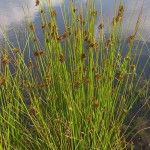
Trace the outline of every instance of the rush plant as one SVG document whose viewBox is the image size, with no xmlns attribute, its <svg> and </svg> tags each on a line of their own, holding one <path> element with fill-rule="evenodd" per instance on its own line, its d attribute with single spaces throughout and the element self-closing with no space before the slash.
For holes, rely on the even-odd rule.
<svg viewBox="0 0 150 150">
<path fill-rule="evenodd" d="M 100 5 L 100 10 L 96 10 L 96 1 L 87 1 L 87 6 L 76 7 L 76 2 L 70 2 L 69 9 L 62 5 L 60 7 L 61 14 L 64 22 L 60 25 L 64 27 L 64 31 L 60 34 L 57 13 L 48 0 L 46 2 L 47 8 L 44 7 L 42 2 L 36 0 L 36 7 L 39 7 L 41 19 L 41 29 L 43 32 L 43 42 L 38 39 L 36 24 L 28 17 L 26 21 L 27 27 L 23 28 L 24 34 L 23 38 L 24 43 L 21 43 L 18 35 L 14 34 L 17 45 L 14 45 L 8 38 L 5 32 L 2 32 L 5 40 L 5 45 L 1 47 L 2 63 L 2 68 L 0 76 L 0 147 L 7 150 L 20 149 L 36 149 L 52 149 L 72 150 L 76 149 L 81 150 L 88 149 L 115 150 L 133 148 L 132 141 L 128 139 L 132 132 L 128 132 L 128 128 L 133 120 L 134 116 L 128 119 L 129 124 L 125 127 L 125 123 L 134 105 L 142 98 L 143 106 L 147 109 L 143 118 L 149 110 L 149 88 L 150 78 L 144 78 L 145 69 L 149 62 L 150 57 L 148 55 L 144 66 L 139 73 L 136 71 L 139 66 L 143 48 L 146 46 L 146 40 L 138 30 L 141 23 L 140 14 L 136 24 L 134 33 L 124 36 L 122 35 L 123 29 L 123 18 L 125 9 L 123 3 L 121 2 L 115 13 L 112 21 L 108 21 L 107 28 L 102 13 L 102 8 Z M 95 22 L 99 16 L 100 22 L 97 28 Z M 140 39 L 135 38 L 139 35 Z M 104 32 L 107 29 L 107 34 Z"/>
</svg>

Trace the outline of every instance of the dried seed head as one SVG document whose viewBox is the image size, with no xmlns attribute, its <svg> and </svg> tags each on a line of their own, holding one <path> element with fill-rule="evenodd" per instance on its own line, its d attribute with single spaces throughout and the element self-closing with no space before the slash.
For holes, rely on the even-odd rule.
<svg viewBox="0 0 150 150">
<path fill-rule="evenodd" d="M 44 55 L 44 51 L 43 50 L 39 50 L 39 51 L 34 52 L 34 55 L 35 57 Z"/>
<path fill-rule="evenodd" d="M 116 26 L 117 22 L 116 21 L 116 17 L 114 17 L 112 21 L 113 26 Z"/>
<path fill-rule="evenodd" d="M 124 76 L 120 74 L 118 78 L 119 81 L 122 82 L 124 81 Z"/>
<path fill-rule="evenodd" d="M 42 8 L 40 12 L 42 13 L 45 13 L 45 10 L 43 9 Z"/>
<path fill-rule="evenodd" d="M 90 31 L 86 30 L 83 32 L 83 35 L 86 36 L 84 37 L 89 36 L 89 32 Z"/>
<path fill-rule="evenodd" d="M 133 72 L 137 71 L 136 70 L 136 66 L 133 64 L 131 64 L 130 67 Z"/>
<path fill-rule="evenodd" d="M 57 36 L 57 41 L 60 42 L 61 42 L 63 38 L 61 37 L 63 36 L 59 36 L 58 38 Z"/>
<path fill-rule="evenodd" d="M 105 46 L 104 49 L 106 51 L 108 51 L 109 47 L 108 49 L 108 46 Z"/>
<path fill-rule="evenodd" d="M 81 25 L 85 26 L 83 25 L 85 25 L 85 21 L 83 19 L 81 22 Z"/>
<path fill-rule="evenodd" d="M 94 100 L 93 103 L 93 107 L 95 108 L 99 107 L 99 103 L 98 100 Z"/>
<path fill-rule="evenodd" d="M 53 81 L 53 77 L 50 75 L 46 75 L 46 81 L 49 81 L 51 84 Z"/>
<path fill-rule="evenodd" d="M 62 53 L 59 57 L 59 61 L 62 63 L 65 62 L 65 57 Z"/>
<path fill-rule="evenodd" d="M 130 59 L 130 57 L 128 56 L 124 59 L 127 61 L 131 60 Z"/>
<path fill-rule="evenodd" d="M 93 129 L 90 129 L 89 132 L 91 136 L 94 132 Z"/>
<path fill-rule="evenodd" d="M 120 53 L 119 53 L 117 57 L 119 59 L 117 60 L 121 60 L 122 56 Z"/>
<path fill-rule="evenodd" d="M 101 75 L 98 73 L 96 73 L 95 76 L 96 80 L 100 80 L 101 79 Z"/>
<path fill-rule="evenodd" d="M 97 99 L 94 95 L 91 99 L 93 100 L 91 101 L 95 101 Z"/>
<path fill-rule="evenodd" d="M 49 38 L 46 38 L 46 43 L 49 43 Z"/>
<path fill-rule="evenodd" d="M 39 87 L 41 88 L 39 89 L 44 89 L 48 86 L 47 83 L 40 83 Z"/>
<path fill-rule="evenodd" d="M 65 90 L 67 91 L 65 92 L 67 96 L 70 94 L 69 90 Z"/>
<path fill-rule="evenodd" d="M 43 26 L 42 24 L 42 28 L 44 31 L 47 27 L 47 25 L 45 23 Z"/>
<path fill-rule="evenodd" d="M 88 41 L 88 36 L 85 36 L 84 39 L 84 41 Z"/>
<path fill-rule="evenodd" d="M 96 68 L 95 70 L 95 67 L 92 67 L 92 72 L 95 72 Z"/>
<path fill-rule="evenodd" d="M 56 37 L 55 36 L 55 32 L 52 32 L 50 36 L 52 38 Z"/>
<path fill-rule="evenodd" d="M 29 80 L 23 80 L 22 83 L 24 86 L 29 85 L 30 81 L 29 83 Z"/>
<path fill-rule="evenodd" d="M 2 61 L 2 65 L 5 66 L 9 64 L 11 59 L 10 55 L 5 55 Z"/>
<path fill-rule="evenodd" d="M 109 39 L 107 42 L 107 46 L 113 46 L 114 42 L 113 39 Z"/>
<path fill-rule="evenodd" d="M 103 29 L 104 28 L 104 24 L 102 22 L 98 27 L 98 29 Z"/>
<path fill-rule="evenodd" d="M 6 82 L 6 80 L 3 76 L 1 79 L 0 77 L 0 86 L 4 86 Z"/>
<path fill-rule="evenodd" d="M 93 17 L 97 17 L 98 15 L 98 10 L 97 12 L 96 10 L 91 13 L 91 14 Z"/>
<path fill-rule="evenodd" d="M 48 27 L 50 30 L 52 26 L 51 23 L 48 23 Z"/>
<path fill-rule="evenodd" d="M 38 6 L 40 3 L 40 1 L 38 0 L 35 1 L 35 6 Z"/>
<path fill-rule="evenodd" d="M 92 48 L 97 48 L 97 42 L 95 41 L 91 42 L 90 40 L 89 42 L 89 47 Z"/>
<path fill-rule="evenodd" d="M 62 39 L 68 38 L 71 33 L 67 31 L 66 33 L 65 31 L 62 35 Z"/>
<path fill-rule="evenodd" d="M 120 5 L 119 8 L 118 13 L 122 15 L 124 14 L 125 8 L 124 10 L 124 5 Z"/>
<path fill-rule="evenodd" d="M 87 67 L 85 65 L 83 68 L 83 72 L 86 73 L 87 69 Z"/>
<path fill-rule="evenodd" d="M 19 64 L 19 62 L 16 58 L 14 61 L 14 65 L 16 68 Z"/>
<path fill-rule="evenodd" d="M 35 26 L 32 24 L 31 23 L 29 27 L 30 29 L 30 30 L 34 31 L 35 30 Z"/>
<path fill-rule="evenodd" d="M 35 117 L 39 114 L 39 111 L 36 106 L 32 105 L 30 107 L 29 113 L 30 111 L 30 115 L 31 115 Z"/>
<path fill-rule="evenodd" d="M 134 41 L 135 37 L 135 35 L 132 35 L 127 38 L 127 43 L 132 43 Z"/>
<path fill-rule="evenodd" d="M 74 14 L 77 10 L 75 7 L 73 10 Z"/>
<path fill-rule="evenodd" d="M 115 19 L 116 23 L 120 22 L 121 20 L 122 22 L 122 16 L 121 15 L 117 15 Z"/>
<path fill-rule="evenodd" d="M 37 42 L 39 40 L 36 38 L 37 37 L 33 38 L 33 42 Z"/>
<path fill-rule="evenodd" d="M 117 63 L 115 62 L 113 62 L 112 67 L 114 68 L 115 67 Z"/>
<path fill-rule="evenodd" d="M 57 15 L 55 10 L 54 9 L 51 13 L 51 17 L 56 17 L 56 15 Z"/>
<path fill-rule="evenodd" d="M 82 78 L 84 79 L 83 80 L 84 84 L 88 85 L 89 84 L 89 80 L 86 76 Z"/>
<path fill-rule="evenodd" d="M 74 87 L 77 91 L 80 87 L 80 82 L 79 81 L 75 81 L 74 83 Z"/>
<path fill-rule="evenodd" d="M 19 51 L 19 49 L 18 48 L 14 48 L 11 50 L 15 53 L 18 53 Z"/>
<path fill-rule="evenodd" d="M 92 122 L 92 117 L 90 116 L 88 116 L 86 117 L 89 122 Z"/>
<path fill-rule="evenodd" d="M 87 57 L 86 53 L 83 53 L 81 57 L 82 60 L 85 60 Z"/>
</svg>

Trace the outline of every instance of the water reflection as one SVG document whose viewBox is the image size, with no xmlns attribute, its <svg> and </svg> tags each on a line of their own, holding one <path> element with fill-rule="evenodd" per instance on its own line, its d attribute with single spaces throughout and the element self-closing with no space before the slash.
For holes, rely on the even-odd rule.
<svg viewBox="0 0 150 150">
<path fill-rule="evenodd" d="M 29 8 L 31 17 L 34 19 L 37 17 L 38 17 L 38 7 L 35 7 L 35 1 L 33 0 L 23 0 L 25 1 L 19 0 L 4 0 L 6 1 L 0 0 L 0 26 L 1 26 L 5 23 L 8 27 L 9 25 L 9 29 L 14 27 L 15 26 L 16 26 L 23 22 L 24 18 L 24 14 L 22 8 L 22 6 L 28 6 Z M 126 31 L 127 26 L 130 21 L 130 17 L 134 11 L 134 15 L 133 15 L 131 24 L 129 28 L 131 33 L 132 31 L 133 33 L 135 26 L 135 22 L 136 24 L 137 19 L 143 3 L 143 1 L 139 1 L 135 0 L 136 1 L 127 0 L 124 2 L 126 10 L 124 18 L 125 25 L 124 26 Z M 121 0 L 102 0 L 103 8 L 103 13 L 104 17 L 110 19 L 110 21 L 113 17 L 114 11 L 114 7 L 116 7 L 116 5 L 115 3 L 119 4 L 119 1 Z M 150 15 L 150 10 L 149 8 L 150 2 L 149 0 L 145 0 L 144 2 L 143 13 L 143 21 L 145 18 L 145 16 L 147 16 L 146 23 L 145 21 L 144 28 L 142 26 L 141 29 L 143 29 L 143 34 L 147 34 L 148 31 L 149 33 L 150 22 L 149 13 Z M 55 7 L 59 5 L 64 1 L 62 0 L 50 0 Z M 68 4 L 68 0 L 65 0 L 65 4 L 67 5 Z M 100 13 L 100 8 L 98 4 L 98 10 Z M 150 36 L 148 36 L 148 40 L 150 40 Z M 98 23 L 100 20 L 97 21 L 97 22 Z"/>
<path fill-rule="evenodd" d="M 125 13 L 123 18 L 124 24 L 124 30 L 126 34 L 127 27 L 129 29 L 129 33 L 130 33 L 134 32 L 135 26 L 140 13 L 142 7 L 142 17 L 140 28 L 139 27 L 139 32 L 142 32 L 143 36 L 146 36 L 148 32 L 149 34 L 150 22 L 150 15 L 149 17 L 150 11 L 149 7 L 150 5 L 150 1 L 148 0 L 136 0 L 132 1 L 130 0 L 126 0 L 124 1 L 125 9 Z M 117 4 L 118 5 L 120 0 L 102 0 L 103 8 L 103 14 L 106 22 L 106 17 L 110 22 L 113 18 L 114 14 L 114 8 L 117 8 Z M 150 41 L 150 35 L 148 35 L 147 38 L 148 41 Z M 128 27 L 129 23 L 131 25 Z M 142 6 L 142 4 L 143 5 L 143 9 Z"/>
<path fill-rule="evenodd" d="M 16 25 L 21 23 L 24 19 L 24 15 L 22 6 L 28 6 L 29 10 L 30 10 L 30 14 L 32 18 L 36 17 L 36 13 L 38 12 L 38 7 L 35 7 L 35 1 L 33 0 L 0 0 L 0 26 L 2 26 L 5 22 L 5 25 L 9 26 L 9 27 L 15 24 Z M 62 3 L 62 0 L 51 0 L 52 5 L 55 6 L 56 6 Z"/>
</svg>

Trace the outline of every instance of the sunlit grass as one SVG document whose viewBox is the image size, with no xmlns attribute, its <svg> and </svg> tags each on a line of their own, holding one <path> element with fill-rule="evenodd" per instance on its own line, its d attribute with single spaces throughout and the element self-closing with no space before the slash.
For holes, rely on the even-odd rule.
<svg viewBox="0 0 150 150">
<path fill-rule="evenodd" d="M 140 15 L 139 17 L 134 32 L 126 38 L 122 38 L 122 20 L 125 9 L 123 4 L 120 4 L 113 19 L 110 23 L 108 30 L 108 35 L 106 36 L 104 30 L 106 28 L 102 18 L 97 30 L 95 27 L 95 22 L 96 18 L 103 15 L 95 8 L 95 2 L 88 2 L 86 8 L 86 14 L 83 14 L 83 7 L 77 9 L 75 4 L 70 2 L 70 6 L 68 10 L 69 14 L 67 13 L 64 4 L 60 7 L 64 21 L 62 25 L 65 29 L 63 33 L 58 32 L 59 27 L 56 20 L 57 13 L 47 0 L 47 11 L 38 0 L 35 4 L 39 6 L 41 18 L 41 28 L 43 31 L 43 44 L 40 43 L 37 34 L 36 26 L 28 16 L 26 22 L 28 27 L 24 29 L 24 45 L 22 48 L 17 34 L 14 35 L 18 46 L 14 46 L 9 40 L 5 31 L 3 34 L 5 41 L 5 45 L 1 48 L 2 58 L 2 70 L 0 76 L 0 133 L 0 146 L 4 149 L 60 149 L 64 150 L 73 149 L 105 149 L 126 149 L 132 145 L 132 141 L 126 140 L 131 133 L 126 132 L 128 128 L 124 128 L 124 123 L 129 113 L 133 106 L 139 99 L 142 95 L 143 102 L 143 107 L 145 106 L 149 109 L 148 101 L 149 97 L 148 89 L 149 87 L 149 79 L 143 80 L 143 75 L 146 67 L 149 61 L 149 55 L 144 66 L 141 70 L 141 73 L 137 73 L 137 69 L 146 39 L 141 36 L 143 41 L 142 48 L 137 40 L 136 48 L 137 50 L 141 47 L 138 57 L 134 57 L 133 52 L 133 48 L 135 45 L 135 40 L 140 23 Z M 125 55 L 123 55 L 125 44 L 129 44 Z M 99 35 L 97 39 L 95 36 L 95 30 Z M 128 122 L 132 123 L 132 119 Z"/>
</svg>

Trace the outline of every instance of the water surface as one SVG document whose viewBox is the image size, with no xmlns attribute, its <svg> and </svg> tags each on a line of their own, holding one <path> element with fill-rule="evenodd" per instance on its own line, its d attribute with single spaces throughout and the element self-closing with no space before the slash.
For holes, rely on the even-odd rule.
<svg viewBox="0 0 150 150">
<path fill-rule="evenodd" d="M 30 11 L 30 15 L 35 22 L 38 22 L 39 15 L 38 11 L 40 10 L 36 7 L 35 6 L 35 1 L 33 0 L 0 0 L 0 26 L 7 25 L 7 30 L 11 30 L 15 27 L 23 23 L 24 21 L 24 15 L 22 6 L 26 7 L 27 5 Z M 132 17 L 133 15 L 131 24 L 129 28 L 131 33 L 134 30 L 135 24 L 139 15 L 143 2 L 143 0 L 125 0 L 124 2 L 126 11 L 125 14 L 124 19 L 125 25 L 124 23 L 124 28 L 126 29 L 130 21 L 131 15 Z M 149 32 L 150 26 L 150 11 L 149 7 L 150 5 L 150 1 L 148 0 L 144 0 L 144 3 L 142 16 L 143 20 L 142 23 L 145 20 L 144 26 L 139 28 L 144 30 L 142 32 L 144 36 L 145 35 Z M 102 4 L 103 12 L 104 17 L 107 18 L 111 19 L 113 18 L 114 10 L 115 6 L 116 8 L 116 1 L 119 5 L 119 0 L 102 0 Z M 59 7 L 62 5 L 63 1 L 63 0 L 51 0 L 52 3 L 55 8 L 55 9 L 59 11 Z M 67 7 L 69 0 L 64 0 L 66 6 Z M 100 5 L 97 5 L 97 9 L 100 13 Z M 86 4 L 86 0 L 82 0 L 82 1 L 84 5 Z M 148 35 L 146 40 L 150 40 L 150 35 Z M 78 4 L 81 0 L 76 0 Z M 97 24 L 99 21 L 100 20 L 97 20 Z M 97 0 L 99 1 L 101 0 Z"/>
</svg>

